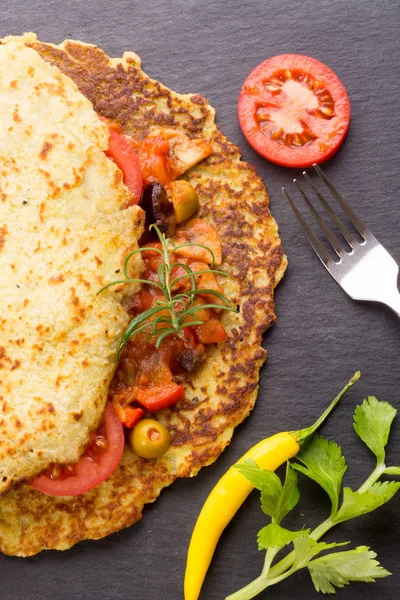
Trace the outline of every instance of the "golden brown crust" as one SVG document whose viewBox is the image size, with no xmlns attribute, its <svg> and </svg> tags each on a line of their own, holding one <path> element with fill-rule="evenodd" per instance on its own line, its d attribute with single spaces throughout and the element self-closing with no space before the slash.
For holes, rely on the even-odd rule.
<svg viewBox="0 0 400 600">
<path fill-rule="evenodd" d="M 147 77 L 141 70 L 138 57 L 130 52 L 121 59 L 109 60 L 102 50 L 79 42 L 68 41 L 59 47 L 32 41 L 31 45 L 45 59 L 58 67 L 75 81 L 80 89 L 92 102 L 99 113 L 120 123 L 126 133 L 139 137 L 144 136 L 151 127 L 165 126 L 179 128 L 192 137 L 206 137 L 213 145 L 215 153 L 185 175 L 197 190 L 201 207 L 201 215 L 215 224 L 221 239 L 224 255 L 223 268 L 233 276 L 219 279 L 225 294 L 240 307 L 240 314 L 224 314 L 223 321 L 229 335 L 227 343 L 209 349 L 207 359 L 188 387 L 185 400 L 172 410 L 163 412 L 158 418 L 171 429 L 173 444 L 164 456 L 156 460 L 145 460 L 136 457 L 126 448 L 121 465 L 107 481 L 84 495 L 73 498 L 56 498 L 43 495 L 26 486 L 11 492 L 0 501 L 0 546 L 5 553 L 27 556 L 46 548 L 64 549 L 83 539 L 90 538 L 96 539 L 132 524 L 140 518 L 144 504 L 155 500 L 162 488 L 171 483 L 175 478 L 195 475 L 201 467 L 214 461 L 230 441 L 234 427 L 246 417 L 254 405 L 258 388 L 259 369 L 267 355 L 261 346 L 262 334 L 275 320 L 273 292 L 286 267 L 286 258 L 282 251 L 276 224 L 269 213 L 268 198 L 262 182 L 251 165 L 241 162 L 239 150 L 220 133 L 214 123 L 214 111 L 203 98 L 197 95 L 180 96 Z"/>
</svg>

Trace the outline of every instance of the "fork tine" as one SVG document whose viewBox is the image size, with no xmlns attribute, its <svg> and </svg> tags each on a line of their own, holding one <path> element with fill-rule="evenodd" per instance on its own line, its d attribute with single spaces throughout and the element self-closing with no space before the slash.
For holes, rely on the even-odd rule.
<svg viewBox="0 0 400 600">
<path fill-rule="evenodd" d="M 354 237 L 342 221 L 336 214 L 332 209 L 321 193 L 314 184 L 310 177 L 306 171 L 304 171 L 303 175 L 306 180 L 311 187 L 326 211 L 332 221 L 338 229 L 342 234 L 344 238 L 350 247 L 353 248 L 354 242 Z"/>
<path fill-rule="evenodd" d="M 282 187 L 282 191 L 291 208 L 310 243 L 316 253 L 325 266 L 329 269 L 333 263 L 325 248 L 316 236 L 312 231 L 300 213 L 295 205 L 284 187 Z"/>
<path fill-rule="evenodd" d="M 366 233 L 368 233 L 368 229 L 361 219 L 357 216 L 335 187 L 326 176 L 317 164 L 313 164 L 314 169 L 320 178 L 327 186 L 330 190 L 333 197 L 337 200 L 352 223 L 353 225 L 363 238 L 366 239 Z"/>
<path fill-rule="evenodd" d="M 325 235 L 334 250 L 340 259 L 343 249 L 336 237 L 329 229 L 324 220 L 320 216 L 314 207 L 312 203 L 308 197 L 303 190 L 299 182 L 295 178 L 293 181 L 297 187 L 301 194 L 304 200 L 308 205 L 313 216 L 315 220 Z"/>
</svg>

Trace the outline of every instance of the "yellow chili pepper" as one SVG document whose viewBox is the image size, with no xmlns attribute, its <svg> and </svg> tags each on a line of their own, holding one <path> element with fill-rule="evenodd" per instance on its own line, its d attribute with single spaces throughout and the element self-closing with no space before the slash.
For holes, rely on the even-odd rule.
<svg viewBox="0 0 400 600">
<path fill-rule="evenodd" d="M 260 468 L 275 471 L 278 467 L 297 454 L 303 444 L 319 427 L 325 420 L 345 393 L 360 378 L 360 373 L 356 372 L 352 378 L 315 423 L 311 427 L 297 431 L 279 433 L 263 440 L 254 446 L 247 452 L 232 466 L 228 470 L 217 483 L 206 500 L 200 513 L 193 531 L 188 552 L 184 586 L 184 600 L 197 600 L 205 577 L 219 539 L 222 533 L 254 487 L 235 467 L 240 462 L 251 459 L 255 461 Z"/>
</svg>

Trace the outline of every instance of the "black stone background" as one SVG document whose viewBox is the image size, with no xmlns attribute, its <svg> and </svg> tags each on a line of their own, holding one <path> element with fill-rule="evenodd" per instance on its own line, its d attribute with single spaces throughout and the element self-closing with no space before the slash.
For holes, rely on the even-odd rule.
<svg viewBox="0 0 400 600">
<path fill-rule="evenodd" d="M 244 140 L 237 121 L 237 98 L 244 79 L 259 62 L 279 53 L 302 53 L 316 58 L 333 68 L 348 90 L 352 110 L 351 129 L 341 150 L 324 169 L 396 259 L 400 261 L 399 214 L 399 91 L 399 3 L 395 0 L 254 0 L 233 1 L 209 0 L 77 1 L 2 0 L 1 5 L 1 35 L 36 31 L 41 40 L 58 43 L 69 37 L 100 45 L 110 56 L 120 56 L 126 48 L 140 54 L 145 72 L 179 92 L 200 92 L 217 110 L 218 127 L 242 150 L 244 158 L 256 166 L 270 194 L 272 212 L 279 224 L 283 245 L 290 261 L 287 273 L 276 294 L 277 321 L 264 339 L 269 358 L 261 373 L 260 397 L 250 418 L 238 428 L 230 446 L 214 465 L 203 470 L 195 479 L 179 481 L 163 492 L 155 504 L 146 508 L 143 520 L 134 526 L 100 541 L 82 543 L 67 552 L 46 552 L 29 559 L 0 557 L 0 597 L 4 600 L 160 600 L 178 600 L 183 597 L 182 586 L 187 547 L 196 517 L 209 491 L 228 466 L 255 442 L 280 430 L 301 428 L 311 423 L 357 368 L 363 377 L 323 428 L 324 435 L 341 443 L 350 466 L 344 482 L 357 488 L 372 468 L 372 456 L 352 431 L 352 414 L 356 403 L 371 394 L 400 407 L 399 371 L 400 323 L 397 316 L 384 307 L 353 302 L 329 276 L 312 252 L 282 196 L 281 185 L 289 186 L 296 172 L 263 161 Z M 222 536 L 200 598 L 208 600 L 220 600 L 259 575 L 264 555 L 256 550 L 256 532 L 266 523 L 255 492 Z M 383 508 L 339 528 L 327 538 L 372 546 L 393 576 L 373 584 L 353 584 L 337 593 L 340 600 L 394 600 L 400 596 L 399 549 L 399 497 Z M 287 520 L 287 526 L 317 523 L 328 513 L 328 501 L 315 485 L 301 482 L 303 497 L 294 520 Z M 318 597 L 306 572 L 294 576 L 260 596 L 274 600 L 311 600 Z M 395 425 L 388 451 L 388 462 L 399 465 L 400 423 Z"/>
</svg>

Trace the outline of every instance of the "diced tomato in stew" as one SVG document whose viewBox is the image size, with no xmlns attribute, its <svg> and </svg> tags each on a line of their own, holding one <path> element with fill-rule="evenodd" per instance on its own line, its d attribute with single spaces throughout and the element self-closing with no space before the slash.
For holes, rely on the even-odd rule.
<svg viewBox="0 0 400 600">
<path fill-rule="evenodd" d="M 123 352 L 111 386 L 110 396 L 125 426 L 130 427 L 130 423 L 139 413 L 130 411 L 138 410 L 152 412 L 172 407 L 184 397 L 184 389 L 182 382 L 203 360 L 206 344 L 221 343 L 228 338 L 223 326 L 220 322 L 220 310 L 207 308 L 207 304 L 223 305 L 223 300 L 211 293 L 195 296 L 191 306 L 199 310 L 188 316 L 181 337 L 175 334 L 165 337 L 157 349 L 155 345 L 156 339 L 148 328 L 134 335 L 127 344 Z M 212 256 L 200 246 L 198 253 L 195 246 L 187 252 L 183 249 L 173 253 L 172 262 L 178 265 L 173 267 L 169 282 L 179 279 L 173 287 L 173 294 L 188 291 L 192 286 L 191 278 L 185 276 L 188 268 L 193 272 L 199 272 L 194 277 L 197 288 L 223 293 L 214 274 L 209 272 Z M 216 230 L 202 219 L 193 219 L 178 229 L 178 238 L 173 238 L 176 244 L 197 240 L 201 244 L 212 248 L 216 263 L 221 262 L 221 248 Z M 139 293 L 127 304 L 131 319 L 154 306 L 157 299 L 165 301 L 162 291 L 155 286 L 145 284 Z M 161 248 L 159 243 L 148 244 L 142 255 L 144 266 L 144 278 L 154 282 L 158 281 L 157 267 L 163 262 L 163 257 L 156 251 Z M 156 327 L 166 327 L 161 321 Z M 181 308 L 177 305 L 177 312 Z M 181 301 L 187 302 L 187 298 Z"/>
</svg>

